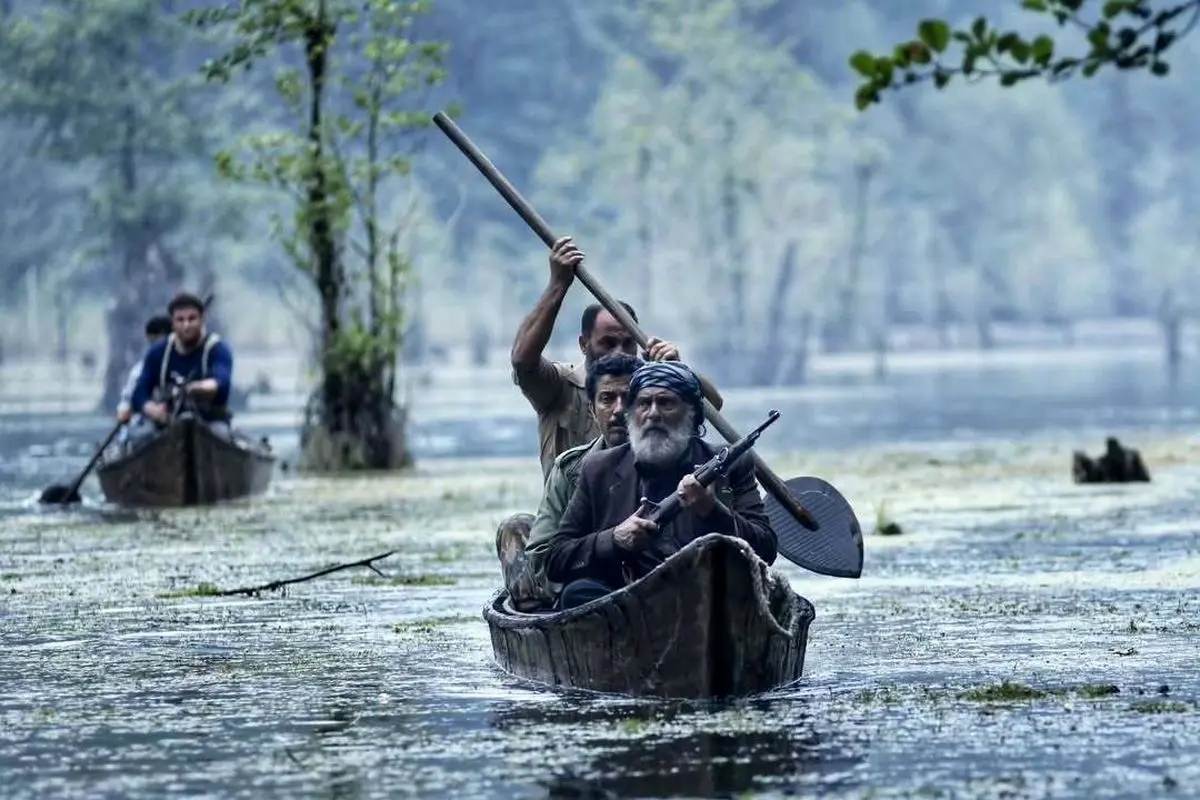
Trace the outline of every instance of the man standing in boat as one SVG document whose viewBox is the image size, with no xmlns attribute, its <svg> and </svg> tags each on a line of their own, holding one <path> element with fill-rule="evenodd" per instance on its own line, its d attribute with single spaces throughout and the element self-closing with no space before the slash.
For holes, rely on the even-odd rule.
<svg viewBox="0 0 1200 800">
<path fill-rule="evenodd" d="M 156 388 L 164 398 L 170 398 L 174 385 L 179 384 L 187 399 L 191 400 L 197 414 L 217 435 L 230 436 L 231 414 L 227 405 L 232 382 L 233 355 L 227 344 L 215 333 L 206 331 L 204 305 L 200 298 L 187 292 L 174 296 L 168 307 L 173 331 L 167 339 L 151 347 L 144 358 L 142 371 L 130 405 L 159 426 L 169 423 L 170 409 L 167 403 L 150 399 Z"/>
<path fill-rule="evenodd" d="M 548 361 L 543 355 L 567 293 L 575 278 L 575 268 L 583 262 L 584 256 L 569 236 L 557 240 L 549 253 L 550 274 L 549 283 L 534 307 L 519 326 L 511 352 L 513 380 L 537 413 L 541 464 L 544 477 L 548 475 L 556 457 L 569 449 L 592 441 L 600 434 L 590 408 L 585 388 L 588 364 L 609 353 L 622 352 L 632 356 L 637 355 L 637 345 L 631 334 L 608 312 L 596 303 L 583 311 L 578 344 L 584 359 L 581 364 Z M 675 344 L 651 337 L 645 358 L 650 361 L 679 361 L 680 355 Z M 712 385 L 701 378 L 706 396 L 719 410 L 723 400 Z M 637 316 L 632 307 L 621 301 L 636 322 Z"/>
<path fill-rule="evenodd" d="M 558 604 L 564 609 L 576 607 L 616 590 L 646 574 L 694 539 L 709 533 L 720 533 L 744 539 L 764 562 L 771 565 L 777 556 L 777 539 L 764 508 L 750 458 L 742 458 L 731 467 L 726 477 L 705 488 L 693 476 L 694 466 L 708 461 L 718 451 L 700 438 L 703 423 L 700 380 L 690 368 L 676 362 L 643 364 L 632 376 L 628 393 L 629 443 L 590 455 L 583 464 L 577 487 L 557 531 L 545 549 L 545 578 L 564 585 Z M 677 493 L 684 511 L 661 530 L 647 518 L 652 507 L 672 492 Z"/>
<path fill-rule="evenodd" d="M 130 369 L 119 400 L 116 414 L 118 422 L 125 425 L 120 432 L 118 441 L 121 446 L 125 446 L 131 438 L 138 439 L 147 435 L 145 429 L 150 427 L 145 417 L 139 413 L 135 414 L 132 405 L 132 398 L 143 370 L 144 358 L 137 361 Z M 170 316 L 158 315 L 147 321 L 144 332 L 148 348 L 168 338 L 172 331 L 172 322 Z"/>
<path fill-rule="evenodd" d="M 501 563 L 506 586 L 515 609 L 525 611 L 552 607 L 560 587 L 546 581 L 542 563 L 545 551 L 575 490 L 584 459 L 590 454 L 623 444 L 628 440 L 625 403 L 629 382 L 633 372 L 644 362 L 621 351 L 598 358 L 588 366 L 585 388 L 591 413 L 600 432 L 594 440 L 565 451 L 556 458 L 545 481 L 543 497 L 535 517 L 526 513 L 515 514 L 501 523 L 497 533 L 497 555 Z"/>
</svg>

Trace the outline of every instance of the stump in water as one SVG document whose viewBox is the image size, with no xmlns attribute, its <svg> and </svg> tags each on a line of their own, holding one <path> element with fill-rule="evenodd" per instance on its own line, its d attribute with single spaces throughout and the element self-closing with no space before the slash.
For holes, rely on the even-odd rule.
<svg viewBox="0 0 1200 800">
<path fill-rule="evenodd" d="M 1094 459 L 1079 451 L 1073 452 L 1073 478 L 1076 483 L 1109 483 L 1150 482 L 1150 475 L 1137 449 L 1123 447 L 1115 437 L 1107 437 L 1105 454 Z"/>
<path fill-rule="evenodd" d="M 386 380 L 376 380 L 380 376 L 349 369 L 327 372 L 323 385 L 311 396 L 305 410 L 305 417 L 300 436 L 301 463 L 304 469 L 319 472 L 334 472 L 360 470 L 391 470 L 410 466 L 413 459 L 407 445 L 406 430 L 407 410 L 394 402 Z"/>
</svg>

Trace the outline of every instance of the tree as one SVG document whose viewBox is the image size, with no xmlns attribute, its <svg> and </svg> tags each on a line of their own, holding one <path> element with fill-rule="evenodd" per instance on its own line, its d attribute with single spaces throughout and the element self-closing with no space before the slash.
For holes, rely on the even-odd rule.
<svg viewBox="0 0 1200 800">
<path fill-rule="evenodd" d="M 107 318 L 109 355 L 101 408 L 113 409 L 127 369 L 143 351 L 142 327 L 147 315 L 162 306 L 184 277 L 182 264 L 175 259 L 154 270 L 150 257 L 151 250 L 170 251 L 170 237 L 187 226 L 198 187 L 182 178 L 186 166 L 206 156 L 211 108 L 204 105 L 203 83 L 195 75 L 183 75 L 180 62 L 195 50 L 196 34 L 164 11 L 157 0 L 49 0 L 28 13 L 8 20 L 1 35 L 4 49 L 2 100 L 7 113 L 31 125 L 31 154 L 84 173 L 90 179 L 78 188 L 86 223 L 80 232 L 89 252 L 61 260 L 79 269 L 100 270 L 99 280 L 119 291 Z"/>
<path fill-rule="evenodd" d="M 781 46 L 750 24 L 748 5 L 728 0 L 656 0 L 605 5 L 619 31 L 610 76 L 593 112 L 587 139 L 548 150 L 538 172 L 551 204 L 570 206 L 574 229 L 588 252 L 624 290 L 659 335 L 693 340 L 688 357 L 702 361 L 726 384 L 736 385 L 802 382 L 809 336 L 820 310 L 821 284 L 839 283 L 836 261 L 849 252 L 850 226 L 834 210 L 841 187 L 853 180 L 853 146 L 847 132 L 848 114 L 839 112 L 829 93 Z"/>
<path fill-rule="evenodd" d="M 860 111 L 879 101 L 883 91 L 931 80 L 938 89 L 946 87 L 957 77 L 970 81 L 995 77 L 1002 87 L 1011 87 L 1035 77 L 1055 82 L 1078 75 L 1088 79 L 1106 67 L 1121 70 L 1146 70 L 1161 78 L 1171 71 L 1164 55 L 1193 28 L 1200 14 L 1200 0 L 1173 3 L 1145 0 L 1022 0 L 1021 7 L 1031 14 L 1052 19 L 1059 28 L 1070 29 L 1082 37 L 1086 45 L 1068 55 L 1059 52 L 1059 39 L 1045 32 L 1031 38 L 1013 29 L 995 28 L 985 16 L 976 17 L 970 26 L 956 29 L 946 20 L 929 18 L 919 22 L 915 39 L 897 44 L 890 54 L 874 55 L 864 50 L 850 56 L 850 66 L 863 78 L 854 98 Z"/>
<path fill-rule="evenodd" d="M 1054 84 L 1074 77 L 1091 78 L 1103 70 L 1122 71 L 1146 70 L 1158 78 L 1171 73 L 1166 56 L 1200 22 L 1200 0 L 1169 2 L 1153 0 L 1021 0 L 1020 9 L 1075 33 L 1083 41 L 1079 47 L 1061 46 L 1066 36 L 1044 32 L 1031 36 L 979 15 L 969 26 L 957 28 L 944 19 L 929 18 L 919 21 L 914 39 L 897 44 L 890 54 L 875 55 L 862 49 L 850 56 L 849 63 L 862 79 L 854 98 L 860 112 L 881 101 L 882 92 L 931 81 L 939 90 L 957 81 L 971 83 L 992 79 L 1002 88 L 1012 87 L 1034 79 Z M 1116 151 L 1108 160 L 1102 202 L 1106 225 L 1100 236 L 1107 244 L 1109 310 L 1121 315 L 1157 315 L 1160 321 L 1170 364 L 1178 361 L 1179 320 L 1192 300 L 1195 268 L 1191 266 L 1194 245 L 1188 240 L 1163 245 L 1166 230 L 1184 231 L 1188 191 L 1181 191 L 1164 177 L 1177 170 L 1166 166 L 1173 156 L 1151 142 L 1143 126 L 1137 126 L 1124 86 L 1112 84 L 1105 116 L 1106 137 L 1117 142 Z M 1030 253 L 1022 260 L 1030 269 L 1016 285 L 1038 287 L 1020 301 L 1045 320 L 1061 323 L 1064 312 L 1060 305 L 1079 293 L 1065 290 L 1050 272 L 1031 265 Z M 1086 252 L 1086 246 L 1046 255 L 1070 276 Z M 1059 186 L 1060 209 L 1069 205 Z M 1065 127 L 1046 125 L 1060 133 Z"/>
<path fill-rule="evenodd" d="M 296 118 L 293 129 L 246 137 L 218 157 L 218 170 L 229 179 L 265 184 L 286 192 L 294 208 L 290 218 L 275 217 L 274 231 L 298 271 L 311 283 L 319 302 L 319 381 L 307 407 L 301 438 L 305 466 L 314 470 L 390 469 L 411 463 L 404 436 L 404 408 L 396 404 L 397 365 L 405 332 L 404 296 L 413 267 L 400 241 L 409 219 L 386 224 L 381 193 L 411 179 L 411 133 L 429 125 L 429 114 L 414 107 L 417 93 L 443 81 L 446 44 L 411 39 L 414 21 L 429 8 L 427 0 L 400 3 L 393 0 L 245 0 L 236 8 L 210 8 L 186 15 L 194 25 L 229 33 L 234 45 L 203 68 L 208 81 L 227 82 L 267 56 L 298 49 L 304 68 L 279 70 L 275 83 L 279 95 Z"/>
</svg>

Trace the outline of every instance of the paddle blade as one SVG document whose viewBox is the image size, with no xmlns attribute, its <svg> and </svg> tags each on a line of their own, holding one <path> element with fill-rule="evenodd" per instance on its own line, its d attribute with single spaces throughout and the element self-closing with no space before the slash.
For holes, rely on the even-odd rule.
<svg viewBox="0 0 1200 800">
<path fill-rule="evenodd" d="M 765 497 L 765 508 L 777 537 L 779 554 L 796 565 L 816 573 L 835 577 L 860 578 L 863 565 L 863 539 L 860 524 L 850 504 L 834 487 L 825 481 L 814 477 L 797 477 L 786 481 L 786 485 L 798 503 L 815 516 L 820 528 L 815 532 L 807 530 L 771 494 Z"/>
<path fill-rule="evenodd" d="M 81 503 L 81 498 L 77 492 L 72 491 L 71 487 L 60 485 L 52 485 L 43 490 L 39 498 L 39 502 L 43 504 L 62 504 Z"/>
</svg>

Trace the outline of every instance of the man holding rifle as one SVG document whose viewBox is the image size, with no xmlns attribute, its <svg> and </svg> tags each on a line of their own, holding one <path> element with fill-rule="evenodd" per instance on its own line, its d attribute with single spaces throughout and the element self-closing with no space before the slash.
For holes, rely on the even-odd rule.
<svg viewBox="0 0 1200 800">
<path fill-rule="evenodd" d="M 608 429 L 602 429 L 595 404 L 595 390 L 589 393 L 588 378 L 598 360 L 615 353 L 635 358 L 638 346 L 631 333 L 598 304 L 589 305 L 583 313 L 578 343 L 584 358 L 579 365 L 548 361 L 543 355 L 561 307 L 584 255 L 568 236 L 556 240 L 550 254 L 550 281 L 537 303 L 518 328 L 511 354 L 513 379 L 537 413 L 541 464 L 547 492 L 562 494 L 564 483 L 573 491 L 578 469 L 573 457 L 569 482 L 555 468 L 556 460 L 573 450 L 594 450 L 610 437 Z M 548 585 L 543 572 L 525 555 L 535 517 L 520 512 L 502 520 L 496 531 L 496 547 L 507 589 L 515 606 L 522 609 L 536 607 L 554 599 L 547 594 L 558 587 Z M 549 516 L 545 497 L 537 517 L 542 535 L 532 544 L 540 550 L 556 528 L 568 494 Z M 646 360 L 678 363 L 680 356 L 677 346 L 652 336 L 647 342 Z M 710 401 L 719 409 L 723 401 L 716 389 L 700 378 Z M 628 303 L 621 303 L 637 322 L 636 313 Z"/>
<path fill-rule="evenodd" d="M 628 443 L 591 454 L 583 463 L 578 484 L 557 531 L 548 544 L 544 558 L 546 579 L 564 585 L 560 595 L 560 608 L 569 609 L 603 596 L 641 577 L 696 538 L 709 533 L 720 533 L 744 539 L 764 562 L 771 565 L 777 556 L 777 538 L 765 510 L 750 458 L 737 459 L 714 483 L 704 487 L 694 476 L 695 467 L 712 459 L 717 450 L 700 438 L 703 417 L 700 380 L 687 366 L 674 362 L 644 364 L 634 372 L 629 384 Z M 683 511 L 661 527 L 649 518 L 652 510 L 674 492 Z"/>
</svg>

